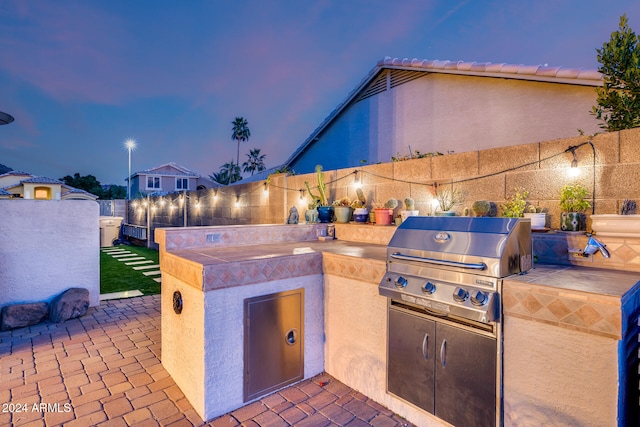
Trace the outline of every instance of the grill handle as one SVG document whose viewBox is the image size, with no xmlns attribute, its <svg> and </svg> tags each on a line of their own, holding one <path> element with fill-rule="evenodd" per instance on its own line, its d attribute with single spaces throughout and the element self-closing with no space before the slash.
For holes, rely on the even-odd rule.
<svg viewBox="0 0 640 427">
<path fill-rule="evenodd" d="M 487 266 L 485 263 L 464 263 L 460 262 L 443 260 L 431 258 L 420 257 L 408 255 L 404 255 L 400 253 L 393 253 L 389 256 L 394 259 L 408 261 L 416 261 L 431 264 L 468 269 L 479 270 L 485 270 Z"/>
<path fill-rule="evenodd" d="M 428 344 L 429 334 L 427 333 L 426 332 L 423 339 L 422 348 L 422 352 L 425 359 L 426 360 L 430 359 L 429 358 L 428 349 Z"/>
</svg>

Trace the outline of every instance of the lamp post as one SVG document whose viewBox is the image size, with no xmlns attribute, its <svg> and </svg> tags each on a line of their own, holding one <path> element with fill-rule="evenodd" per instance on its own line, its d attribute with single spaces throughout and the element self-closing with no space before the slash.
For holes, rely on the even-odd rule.
<svg viewBox="0 0 640 427">
<path fill-rule="evenodd" d="M 128 151 L 128 166 L 127 189 L 127 200 L 130 200 L 130 193 L 131 165 L 131 153 L 136 147 L 136 143 L 135 139 L 131 138 L 130 138 L 125 141 L 124 145 L 125 147 Z"/>
</svg>

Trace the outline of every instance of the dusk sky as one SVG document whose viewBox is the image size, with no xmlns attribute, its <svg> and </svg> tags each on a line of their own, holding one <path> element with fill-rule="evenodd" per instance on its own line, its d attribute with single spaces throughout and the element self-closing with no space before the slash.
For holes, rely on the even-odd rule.
<svg viewBox="0 0 640 427">
<path fill-rule="evenodd" d="M 94 175 L 102 184 L 126 185 L 127 152 L 122 143 L 132 137 L 139 145 L 132 155 L 132 172 L 174 162 L 207 177 L 224 163 L 235 159 L 236 143 L 231 140 L 232 122 L 237 115 L 248 119 L 251 139 L 241 144 L 241 164 L 250 148 L 261 148 L 268 167 L 279 166 L 384 57 L 558 66 L 597 69 L 596 51 L 618 27 L 620 15 L 627 14 L 631 28 L 640 34 L 640 0 L 385 0 L 211 0 L 207 1 L 123 0 L 94 1 L 0 0 L 0 111 L 13 115 L 15 122 L 0 127 L 0 163 L 24 172 L 56 178 L 77 173 Z"/>
</svg>

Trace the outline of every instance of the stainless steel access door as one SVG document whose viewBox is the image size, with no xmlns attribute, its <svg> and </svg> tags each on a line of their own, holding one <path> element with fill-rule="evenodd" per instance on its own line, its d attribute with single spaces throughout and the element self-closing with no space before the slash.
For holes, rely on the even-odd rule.
<svg viewBox="0 0 640 427">
<path fill-rule="evenodd" d="M 412 314 L 406 311 L 389 307 L 388 330 L 388 355 L 387 388 L 389 392 L 433 414 L 435 401 L 434 396 L 435 331 L 435 322 Z"/>
<path fill-rule="evenodd" d="M 456 426 L 470 426 L 479 427 L 496 425 L 496 399 L 497 395 L 496 384 L 497 342 L 495 338 L 482 335 L 472 331 L 438 322 L 436 329 L 436 383 L 435 387 L 436 403 L 435 415 L 440 418 Z"/>
<path fill-rule="evenodd" d="M 294 290 L 245 299 L 244 303 L 245 317 L 244 340 L 244 398 L 245 402 L 279 389 L 304 378 L 304 288 Z"/>
</svg>

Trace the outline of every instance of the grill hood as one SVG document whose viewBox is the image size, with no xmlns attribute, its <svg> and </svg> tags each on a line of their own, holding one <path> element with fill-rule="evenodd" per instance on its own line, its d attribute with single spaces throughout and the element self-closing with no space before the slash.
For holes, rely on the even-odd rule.
<svg viewBox="0 0 640 427">
<path fill-rule="evenodd" d="M 430 217 L 413 216 L 406 219 L 397 229 L 389 243 L 387 256 L 388 268 L 395 262 L 415 264 L 453 271 L 468 272 L 478 275 L 500 278 L 525 272 L 532 268 L 532 246 L 530 220 L 521 218 L 465 217 Z"/>
</svg>

